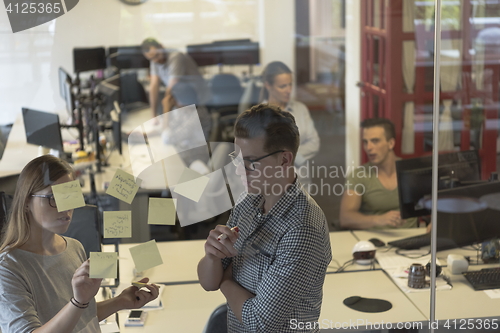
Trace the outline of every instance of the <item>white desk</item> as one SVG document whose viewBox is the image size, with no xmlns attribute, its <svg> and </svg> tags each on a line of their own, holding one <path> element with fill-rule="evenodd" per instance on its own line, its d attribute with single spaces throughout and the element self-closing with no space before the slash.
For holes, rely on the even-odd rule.
<svg viewBox="0 0 500 333">
<path fill-rule="evenodd" d="M 119 312 L 119 320 L 121 332 L 133 333 L 156 332 L 202 332 L 204 327 L 207 322 L 210 315 L 216 307 L 226 302 L 224 297 L 221 292 L 207 292 L 198 284 L 185 284 L 183 285 L 172 285 L 166 286 L 161 297 L 163 306 L 163 309 L 157 310 L 150 310 L 144 327 L 125 327 L 124 324 L 128 315 L 128 311 L 123 311 Z"/>
<path fill-rule="evenodd" d="M 319 322 L 322 324 L 332 322 L 332 328 L 336 328 L 335 324 L 342 328 L 343 323 L 356 322 L 363 319 L 363 323 L 370 322 L 374 324 L 383 322 L 388 323 L 423 321 L 427 320 L 427 316 L 418 309 L 399 289 L 383 271 L 379 270 L 374 271 L 354 272 L 347 272 L 340 274 L 327 274 L 325 278 L 325 283 L 323 289 L 323 302 Z M 351 296 L 359 296 L 367 298 L 377 298 L 386 300 L 392 303 L 393 307 L 389 311 L 378 313 L 367 313 L 354 310 L 344 305 L 342 300 Z M 357 329 L 364 329 L 363 324 Z M 330 328 L 328 325 L 321 328 Z"/>
<path fill-rule="evenodd" d="M 204 245 L 206 240 L 201 240 L 174 241 L 164 242 L 158 242 L 157 244 L 164 263 L 147 271 L 143 272 L 143 276 L 149 277 L 154 282 L 162 282 L 170 284 L 192 282 L 196 284 L 198 280 L 197 271 L 197 266 L 199 261 L 205 254 Z M 341 265 L 352 258 L 352 248 L 357 241 L 349 230 L 339 232 L 330 232 L 330 239 L 332 248 L 333 256 Z M 121 281 L 126 283 L 138 278 L 134 276 L 133 267 L 133 263 L 129 248 L 138 244 L 119 244 L 120 270 Z M 352 265 L 346 271 L 359 270 L 367 270 L 370 266 L 358 265 Z M 336 265 L 333 261 L 326 271 L 330 273 L 336 271 Z"/>
<path fill-rule="evenodd" d="M 353 232 L 349 231 L 337 231 L 335 232 L 330 232 L 330 240 L 332 251 L 332 261 L 327 270 L 327 273 L 333 273 L 337 271 L 339 265 L 341 266 L 345 263 L 353 258 L 352 254 L 352 250 L 354 246 L 358 241 Z M 370 270 L 371 266 L 369 265 L 360 265 L 356 263 L 351 264 L 344 271 L 349 271 Z"/>
<path fill-rule="evenodd" d="M 436 293 L 436 320 L 467 318 L 479 318 L 494 317 L 499 318 L 500 314 L 500 299 L 492 299 L 482 291 L 475 291 L 462 275 L 451 275 L 447 268 L 444 268 L 444 272 L 450 277 L 453 285 L 453 289 L 448 291 L 440 291 Z M 406 295 L 421 311 L 427 314 L 430 313 L 430 293 L 411 293 Z M 480 269 L 477 266 L 473 266 L 468 269 L 473 270 Z M 457 320 L 457 328 L 459 323 Z"/>
<path fill-rule="evenodd" d="M 475 291 L 462 275 L 451 275 L 447 268 L 443 268 L 446 275 L 450 277 L 454 289 L 445 291 L 438 291 L 436 294 L 436 319 L 440 320 L 468 318 L 486 318 L 499 316 L 500 299 L 492 299 L 482 291 Z M 365 240 L 375 237 L 387 242 L 401 238 L 417 235 L 426 232 L 422 227 L 415 229 L 397 229 L 374 231 L 354 231 L 354 235 L 360 239 Z M 427 315 L 430 313 L 430 292 L 405 294 L 416 306 L 423 313 Z M 448 254 L 460 254 L 475 257 L 476 251 L 468 249 L 456 248 L 437 252 L 437 258 L 440 259 L 442 264 L 446 265 L 446 259 Z M 471 265 L 468 270 L 477 270 L 484 267 L 490 267 L 493 265 Z"/>
<path fill-rule="evenodd" d="M 143 275 L 148 277 L 155 282 L 175 283 L 198 282 L 197 267 L 199 261 L 205 254 L 204 248 L 205 240 L 202 240 L 173 241 L 165 242 L 158 242 L 158 247 L 162 257 L 164 264 L 146 271 Z M 330 232 L 330 240 L 333 254 L 333 258 L 337 260 L 341 265 L 352 258 L 352 248 L 357 241 L 350 231 Z M 136 244 L 119 244 L 120 270 L 120 275 L 124 282 L 128 282 L 134 280 L 133 269 L 133 263 L 129 249 Z M 367 266 L 357 265 L 353 265 L 346 270 L 365 270 L 370 268 Z M 326 272 L 336 272 L 336 265 L 333 261 Z"/>
<path fill-rule="evenodd" d="M 183 241 L 158 242 L 157 244 L 163 261 L 163 264 L 142 272 L 144 277 L 149 277 L 151 282 L 166 283 L 170 284 L 175 283 L 184 283 L 189 282 L 198 284 L 197 267 L 198 263 L 205 253 L 204 248 L 205 240 L 189 240 Z M 127 283 L 141 278 L 134 277 L 134 264 L 129 249 L 138 244 L 119 244 L 120 278 L 121 282 Z"/>
<path fill-rule="evenodd" d="M 359 241 L 364 240 L 368 240 L 372 238 L 377 238 L 385 242 L 385 243 L 403 238 L 424 234 L 427 230 L 424 228 L 402 228 L 400 229 L 392 229 L 370 230 L 354 230 L 353 233 L 354 235 Z"/>
</svg>

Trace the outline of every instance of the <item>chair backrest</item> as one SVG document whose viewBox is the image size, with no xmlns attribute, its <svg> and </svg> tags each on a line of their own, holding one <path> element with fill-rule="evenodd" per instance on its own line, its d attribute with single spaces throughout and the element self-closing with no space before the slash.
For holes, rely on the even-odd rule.
<svg viewBox="0 0 500 333">
<path fill-rule="evenodd" d="M 87 205 L 85 206 L 74 210 L 72 220 L 68 229 L 63 235 L 74 238 L 81 242 L 88 257 L 90 256 L 90 252 L 101 252 L 101 235 L 98 210 L 97 206 L 91 205 Z"/>
<path fill-rule="evenodd" d="M 227 304 L 222 304 L 214 310 L 209 318 L 207 323 L 204 329 L 203 333 L 227 333 Z"/>
<path fill-rule="evenodd" d="M 137 72 L 129 72 L 131 73 L 120 74 L 120 95 L 121 103 L 132 106 L 139 105 L 147 105 L 149 102 L 147 95 L 144 88 L 137 78 Z M 128 111 L 132 111 L 133 107 L 127 107 Z"/>
<path fill-rule="evenodd" d="M 251 78 L 246 84 L 238 106 L 238 114 L 242 113 L 253 106 L 260 103 L 259 98 L 262 87 L 259 86 L 259 83 L 261 83 L 260 78 Z"/>
<path fill-rule="evenodd" d="M 210 106 L 216 108 L 224 106 L 228 106 L 232 105 L 236 106 L 239 104 L 243 91 L 239 79 L 233 74 L 217 74 L 212 78 L 210 82 L 210 86 L 212 97 L 210 104 Z"/>
</svg>

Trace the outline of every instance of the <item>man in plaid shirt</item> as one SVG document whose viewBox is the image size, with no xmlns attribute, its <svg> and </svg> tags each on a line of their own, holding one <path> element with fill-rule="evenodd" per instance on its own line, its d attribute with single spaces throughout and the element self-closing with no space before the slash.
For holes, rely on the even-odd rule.
<svg viewBox="0 0 500 333">
<path fill-rule="evenodd" d="M 212 291 L 220 290 L 228 300 L 228 332 L 319 332 L 318 322 L 322 299 L 322 289 L 326 269 L 332 258 L 327 223 L 323 212 L 315 202 L 302 188 L 296 177 L 293 166 L 299 143 L 299 133 L 293 117 L 290 113 L 271 105 L 260 104 L 239 115 L 235 125 L 235 143 L 239 150 L 230 155 L 247 190 L 236 203 L 227 225 L 220 225 L 210 232 L 205 245 L 205 254 L 198 266 L 199 281 L 204 289 Z"/>
</svg>

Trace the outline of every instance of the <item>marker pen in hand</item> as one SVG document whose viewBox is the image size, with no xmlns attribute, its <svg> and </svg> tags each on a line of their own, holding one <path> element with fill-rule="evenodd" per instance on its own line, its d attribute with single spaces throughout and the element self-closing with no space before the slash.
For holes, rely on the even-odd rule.
<svg viewBox="0 0 500 333">
<path fill-rule="evenodd" d="M 218 242 L 219 241 L 226 239 L 228 236 L 225 234 L 220 234 L 217 238 Z M 232 228 L 231 227 L 231 231 L 235 232 L 239 232 L 239 228 L 236 226 Z"/>
</svg>

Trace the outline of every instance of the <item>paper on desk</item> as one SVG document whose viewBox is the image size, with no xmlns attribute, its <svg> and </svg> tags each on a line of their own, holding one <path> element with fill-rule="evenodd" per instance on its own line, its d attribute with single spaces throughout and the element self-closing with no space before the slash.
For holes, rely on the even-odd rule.
<svg viewBox="0 0 500 333">
<path fill-rule="evenodd" d="M 412 264 L 417 263 L 422 264 L 424 267 L 431 259 L 431 254 L 426 255 L 415 259 L 408 258 L 404 256 L 397 254 L 393 252 L 376 252 L 376 258 L 380 266 L 385 270 L 393 268 L 404 267 L 409 268 Z M 406 254 L 416 256 L 419 254 L 425 253 L 429 251 L 422 252 L 422 250 L 410 251 L 405 252 Z M 436 264 L 440 265 L 439 259 Z"/>
<path fill-rule="evenodd" d="M 205 176 L 203 176 L 192 170 L 187 167 L 182 174 L 177 185 L 175 186 L 174 191 L 178 194 L 183 196 L 193 201 L 198 202 L 210 179 Z"/>
<path fill-rule="evenodd" d="M 103 225 L 104 225 L 104 229 L 103 238 L 127 238 L 132 237 L 132 218 L 131 211 L 104 211 L 103 216 L 104 220 Z"/>
<path fill-rule="evenodd" d="M 485 293 L 492 299 L 496 299 L 500 298 L 500 289 L 491 289 L 489 290 L 484 290 Z"/>
<path fill-rule="evenodd" d="M 148 224 L 171 225 L 175 225 L 176 217 L 176 199 L 166 198 L 149 198 L 148 219 Z"/>
<path fill-rule="evenodd" d="M 90 265 L 89 278 L 117 278 L 117 252 L 90 252 Z"/>
<path fill-rule="evenodd" d="M 80 184 L 78 180 L 72 181 L 52 186 L 53 195 L 57 206 L 58 212 L 66 211 L 69 210 L 85 206 L 85 202 Z"/>
<path fill-rule="evenodd" d="M 118 168 L 111 181 L 106 193 L 107 194 L 112 196 L 129 204 L 131 204 L 139 188 L 139 184 L 136 183 L 134 176 Z"/>
<path fill-rule="evenodd" d="M 155 240 L 152 240 L 144 243 L 130 248 L 130 252 L 136 268 L 137 272 L 141 272 L 159 265 L 163 264 L 163 262 Z"/>
<path fill-rule="evenodd" d="M 109 322 L 101 323 L 100 326 L 101 333 L 120 333 L 120 329 L 116 321 L 112 322 Z"/>
<path fill-rule="evenodd" d="M 404 266 L 388 269 L 384 269 L 391 277 L 402 291 L 406 293 L 410 293 L 427 292 L 430 290 L 430 287 L 420 288 L 422 289 L 412 288 L 408 287 L 408 270 L 407 272 L 408 267 Z M 436 290 L 440 291 L 443 290 L 451 290 L 452 286 L 447 283 L 441 276 L 440 276 L 436 278 Z"/>
</svg>

